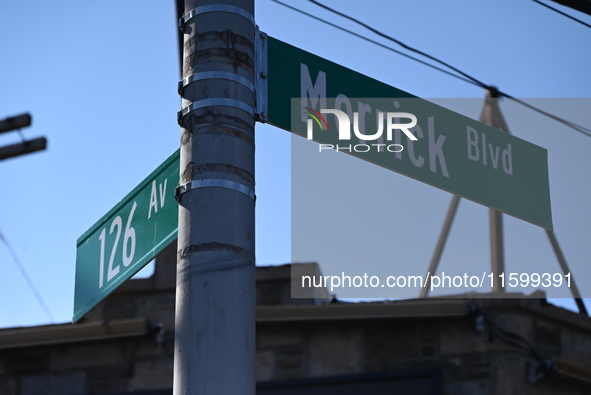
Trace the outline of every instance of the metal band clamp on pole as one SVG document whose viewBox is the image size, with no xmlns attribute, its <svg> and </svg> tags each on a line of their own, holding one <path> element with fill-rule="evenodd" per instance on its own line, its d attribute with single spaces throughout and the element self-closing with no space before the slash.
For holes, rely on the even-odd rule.
<svg viewBox="0 0 591 395">
<path fill-rule="evenodd" d="M 200 6 L 195 8 L 190 11 L 182 16 L 179 20 L 179 26 L 180 30 L 184 32 L 184 29 L 187 22 L 196 16 L 202 14 L 214 12 L 222 12 L 235 14 L 244 17 L 254 25 L 255 25 L 255 21 L 254 16 L 245 10 L 236 6 L 219 4 L 215 4 L 211 5 Z"/>
<path fill-rule="evenodd" d="M 182 127 L 182 120 L 185 115 L 194 110 L 206 107 L 215 106 L 224 106 L 231 107 L 243 110 L 249 114 L 254 118 L 255 111 L 252 107 L 245 103 L 241 101 L 235 99 L 223 98 L 210 98 L 196 101 L 192 103 L 188 106 L 182 109 L 177 114 L 177 121 Z"/>
<path fill-rule="evenodd" d="M 190 182 L 183 185 L 178 186 L 175 191 L 175 199 L 180 202 L 180 197 L 186 192 L 193 189 L 203 188 L 210 187 L 216 187 L 230 189 L 242 193 L 246 195 L 256 202 L 256 196 L 254 190 L 247 186 L 243 184 L 233 181 L 225 179 L 209 178 L 211 179 L 205 179 L 193 180 Z"/>
<path fill-rule="evenodd" d="M 179 81 L 178 90 L 179 95 L 183 96 L 182 95 L 183 90 L 186 86 L 195 81 L 211 79 L 223 79 L 233 81 L 243 85 L 248 88 L 251 92 L 255 92 L 255 86 L 248 79 L 241 76 L 235 73 L 228 72 L 222 71 L 207 71 L 193 74 L 186 77 Z"/>
</svg>

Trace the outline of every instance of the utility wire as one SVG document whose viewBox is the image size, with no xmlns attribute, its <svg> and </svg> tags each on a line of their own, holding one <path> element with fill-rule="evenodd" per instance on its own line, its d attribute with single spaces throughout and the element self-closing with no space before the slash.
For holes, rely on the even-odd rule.
<svg viewBox="0 0 591 395">
<path fill-rule="evenodd" d="M 590 28 L 591 28 L 591 25 L 588 24 L 568 14 L 557 9 L 537 0 L 533 0 L 533 1 L 558 13 L 581 24 Z"/>
<path fill-rule="evenodd" d="M 482 318 L 487 325 L 488 323 L 490 340 L 492 342 L 495 338 L 513 347 L 515 347 L 528 352 L 537 360 L 542 360 L 542 358 L 533 345 L 526 339 L 515 333 L 509 331 L 503 328 L 493 321 L 483 309 L 479 301 L 475 299 L 471 299 L 472 304 L 468 306 L 471 314 L 475 319 Z"/>
<path fill-rule="evenodd" d="M 0 230 L 0 240 L 4 243 L 8 250 L 13 260 L 18 267 L 22 275 L 26 281 L 28 285 L 31 290 L 47 316 L 51 324 L 55 323 L 52 315 L 48 307 L 43 300 L 41 296 L 34 285 L 29 276 L 23 265 L 22 265 L 15 252 L 12 248 L 8 241 Z"/>
<path fill-rule="evenodd" d="M 314 15 L 277 0 L 270 0 L 292 10 L 316 20 L 320 22 L 340 30 L 385 49 L 420 63 L 424 65 L 471 84 L 478 86 L 480 85 L 468 79 L 431 64 L 381 43 L 342 27 L 336 24 L 326 21 Z"/>
<path fill-rule="evenodd" d="M 460 74 L 466 78 L 474 82 L 474 84 L 490 91 L 496 91 L 498 95 L 508 98 L 554 120 L 563 124 L 591 138 L 591 129 L 582 126 L 555 116 L 526 103 L 506 93 L 499 91 L 495 86 L 487 85 L 466 73 L 437 58 L 410 46 L 362 22 L 355 18 L 333 9 L 315 0 L 308 0 L 308 1 L 342 17 L 350 20 L 360 25 L 374 33 L 380 36 L 396 43 L 406 49 L 424 56 L 434 61 L 443 65 Z"/>
<path fill-rule="evenodd" d="M 350 20 L 358 24 L 380 36 L 396 43 L 406 49 L 426 57 L 454 71 L 460 75 L 455 74 L 396 50 L 392 48 L 334 24 L 323 20 L 317 17 L 277 0 L 270 0 L 305 15 L 319 21 L 372 43 L 416 61 L 476 86 L 483 88 L 490 91 L 496 91 L 500 97 L 505 97 L 514 101 L 532 110 L 550 118 L 591 138 L 591 129 L 585 127 L 551 114 L 499 90 L 494 86 L 486 84 L 464 72 L 437 58 L 410 46 L 350 16 L 329 7 L 315 0 L 307 0 L 314 4 L 340 16 Z"/>
<path fill-rule="evenodd" d="M 466 73 L 443 61 L 437 58 L 417 49 L 410 46 L 366 24 L 357 19 L 325 5 L 315 0 L 307 0 L 310 2 L 333 13 L 350 20 L 357 24 L 386 39 L 392 41 L 406 49 L 412 52 L 414 52 L 438 63 L 452 70 L 466 78 L 472 81 L 477 85 L 485 89 L 491 88 L 491 86 L 484 83 Z"/>
<path fill-rule="evenodd" d="M 564 119 L 556 116 L 540 109 L 529 104 L 522 100 L 513 97 L 505 93 L 499 92 L 500 95 L 505 97 L 518 103 L 532 110 L 550 118 L 588 137 L 591 137 L 591 129 L 585 127 Z"/>
</svg>

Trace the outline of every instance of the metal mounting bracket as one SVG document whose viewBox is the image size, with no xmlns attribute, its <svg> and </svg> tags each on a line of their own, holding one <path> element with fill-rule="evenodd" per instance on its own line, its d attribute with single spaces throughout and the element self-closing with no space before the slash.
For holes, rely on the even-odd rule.
<svg viewBox="0 0 591 395">
<path fill-rule="evenodd" d="M 256 29 L 255 44 L 255 93 L 256 107 L 255 112 L 256 116 L 256 120 L 261 122 L 266 123 L 268 118 L 268 67 L 267 46 L 268 38 L 266 33 L 260 31 L 257 25 Z"/>
<path fill-rule="evenodd" d="M 235 14 L 244 17 L 254 25 L 255 25 L 255 21 L 254 16 L 242 8 L 230 5 L 218 4 L 212 5 L 206 5 L 197 7 L 182 16 L 179 20 L 179 26 L 180 30 L 184 33 L 186 24 L 193 18 L 198 15 L 207 13 L 216 12 L 222 12 Z"/>
<path fill-rule="evenodd" d="M 185 87 L 195 81 L 211 79 L 223 79 L 233 81 L 243 85 L 247 88 L 254 93 L 255 92 L 255 88 L 254 84 L 250 82 L 247 78 L 241 76 L 235 73 L 222 71 L 208 71 L 204 72 L 199 72 L 188 76 L 179 81 L 178 88 L 178 92 L 182 97 L 182 93 Z"/>
<path fill-rule="evenodd" d="M 181 195 L 188 191 L 194 189 L 210 187 L 214 187 L 230 189 L 244 194 L 249 197 L 256 203 L 256 196 L 254 190 L 243 184 L 233 181 L 225 179 L 210 178 L 206 179 L 192 180 L 191 182 L 178 186 L 175 190 L 175 199 L 180 202 Z"/>
<path fill-rule="evenodd" d="M 247 104 L 241 101 L 235 99 L 223 98 L 211 98 L 207 99 L 199 100 L 192 103 L 177 113 L 177 121 L 180 126 L 182 126 L 182 121 L 183 117 L 192 111 L 202 108 L 206 107 L 215 106 L 223 106 L 235 108 L 242 110 L 248 113 L 252 116 L 255 117 L 255 112 L 253 108 Z"/>
</svg>

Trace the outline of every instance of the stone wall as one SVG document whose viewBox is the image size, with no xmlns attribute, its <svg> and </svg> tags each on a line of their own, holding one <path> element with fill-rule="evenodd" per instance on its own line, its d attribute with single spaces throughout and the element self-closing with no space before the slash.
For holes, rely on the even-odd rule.
<svg viewBox="0 0 591 395">
<path fill-rule="evenodd" d="M 591 322 L 588 318 L 544 303 L 544 299 L 473 300 L 468 298 L 444 300 L 436 299 L 357 304 L 329 303 L 325 298 L 294 300 L 290 298 L 290 269 L 286 266 L 257 268 L 257 334 L 256 367 L 257 381 L 263 383 L 303 383 L 324 378 L 329 381 L 341 377 L 379 377 L 384 374 L 395 374 L 402 377 L 391 382 L 407 380 L 405 389 L 415 384 L 407 378 L 423 375 L 417 383 L 432 383 L 415 393 L 472 394 L 590 394 L 591 372 L 587 381 L 580 378 L 591 371 Z M 82 328 L 74 335 L 48 335 L 52 333 L 68 333 L 71 324 L 25 328 L 0 329 L 0 395 L 62 395 L 124 393 L 169 394 L 172 387 L 174 346 L 175 263 L 175 245 L 159 256 L 154 277 L 127 282 L 89 313 L 75 328 Z M 532 370 L 548 357 L 567 362 L 548 374 L 539 374 L 537 383 L 531 384 Z M 265 394 L 304 393 L 308 390 L 284 392 L 266 386 Z M 97 328 L 136 328 L 145 322 L 145 328 L 97 332 Z"/>
</svg>

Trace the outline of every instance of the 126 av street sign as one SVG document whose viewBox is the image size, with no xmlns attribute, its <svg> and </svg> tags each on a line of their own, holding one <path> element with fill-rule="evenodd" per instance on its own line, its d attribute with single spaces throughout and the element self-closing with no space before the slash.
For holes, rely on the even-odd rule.
<svg viewBox="0 0 591 395">
<path fill-rule="evenodd" d="M 318 150 L 333 148 L 344 152 L 551 230 L 552 224 L 548 176 L 547 150 L 489 126 L 439 106 L 275 39 L 267 37 L 268 123 L 321 143 Z"/>
<path fill-rule="evenodd" d="M 93 307 L 113 291 L 122 283 L 134 275 L 177 237 L 178 223 L 178 204 L 174 197 L 179 178 L 179 150 L 174 153 L 77 240 L 76 272 L 73 323 L 78 320 Z"/>
</svg>

